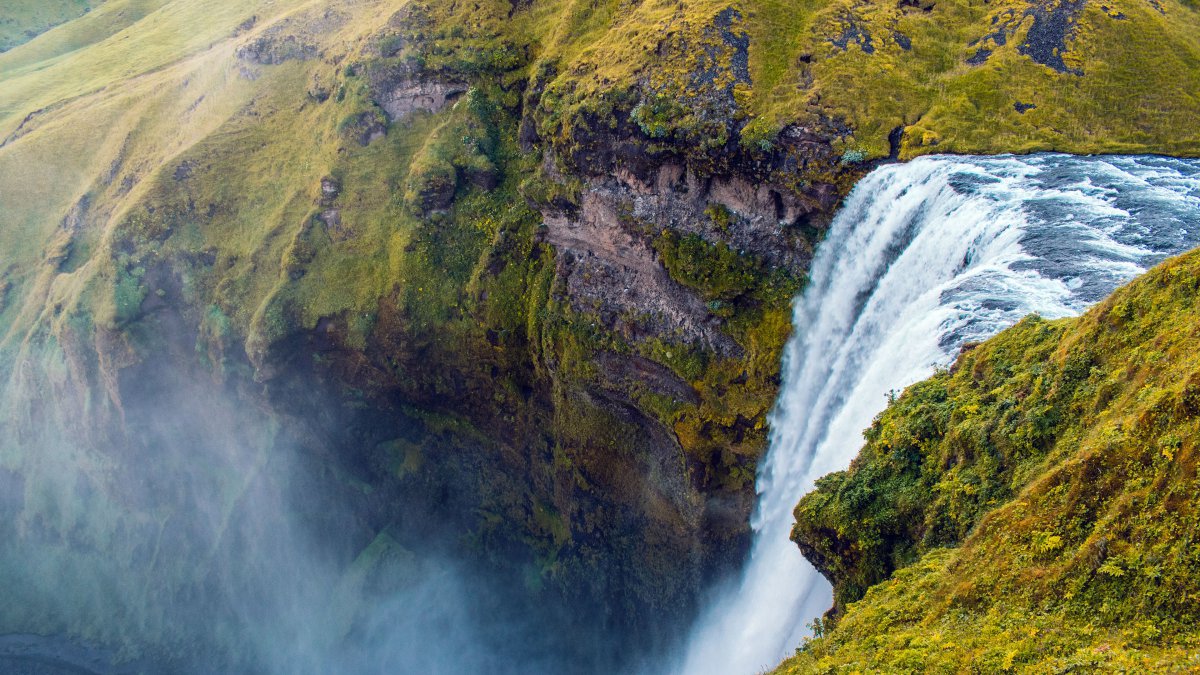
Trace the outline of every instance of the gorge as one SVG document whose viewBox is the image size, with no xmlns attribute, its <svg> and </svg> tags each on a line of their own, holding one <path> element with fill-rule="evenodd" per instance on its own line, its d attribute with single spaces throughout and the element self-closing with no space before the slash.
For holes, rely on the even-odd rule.
<svg viewBox="0 0 1200 675">
<path fill-rule="evenodd" d="M 1114 288 L 1195 242 L 1200 13 L 1193 0 L 953 0 L 864 3 L 853 0 L 11 0 L 0 13 L 0 670 L 35 672 L 403 672 L 582 673 L 755 672 L 783 664 L 794 672 L 905 670 L 942 657 L 1023 666 L 1049 658 L 1127 661 L 1191 645 L 1189 480 L 1192 428 L 1190 257 L 1164 263 L 1105 301 Z M 1069 486 L 1130 484 L 1086 493 L 1118 504 L 1070 502 L 1063 516 L 1036 498 L 1065 461 L 1085 472 Z M 1055 635 L 1057 653 L 992 618 Z M 1144 522 L 1129 518 L 1161 494 L 1171 508 Z M 1048 578 L 1069 581 L 1071 598 L 1044 590 Z M 1024 503 L 1040 505 L 992 538 Z M 966 580 L 995 577 L 1001 596 Z M 942 650 L 940 634 L 977 647 Z"/>
</svg>

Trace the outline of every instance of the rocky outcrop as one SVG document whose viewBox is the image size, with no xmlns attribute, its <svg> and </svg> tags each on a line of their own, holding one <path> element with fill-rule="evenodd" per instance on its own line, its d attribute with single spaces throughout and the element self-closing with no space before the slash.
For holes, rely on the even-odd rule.
<svg viewBox="0 0 1200 675">
<path fill-rule="evenodd" d="M 371 60 L 365 66 L 371 98 L 386 114 L 391 122 L 402 122 L 417 112 L 436 113 L 454 102 L 468 90 L 469 86 L 450 74 L 428 70 L 408 60 Z M 399 40 L 395 38 L 380 38 L 385 55 L 401 47 L 388 48 L 389 40 Z"/>
<path fill-rule="evenodd" d="M 376 100 L 393 122 L 402 121 L 416 112 L 436 113 L 454 101 L 466 91 L 467 87 L 461 84 L 412 80 L 402 80 L 384 88 L 376 94 Z"/>
<path fill-rule="evenodd" d="M 666 231 L 693 235 L 769 267 L 802 278 L 811 258 L 813 241 L 841 194 L 833 182 L 810 185 L 804 192 L 771 180 L 769 170 L 741 158 L 741 151 L 734 145 L 720 163 L 732 169 L 720 175 L 705 174 L 682 156 L 687 150 L 656 156 L 645 153 L 640 146 L 646 140 L 627 128 L 632 138 L 616 138 L 588 159 L 611 168 L 610 173 L 586 173 L 576 202 L 547 200 L 540 204 L 547 240 L 560 252 L 559 277 L 576 310 L 598 314 L 605 325 L 630 339 L 658 338 L 702 344 L 720 355 L 732 356 L 741 350 L 722 328 L 722 323 L 700 291 L 673 280 L 653 244 Z M 799 161 L 829 161 L 831 139 L 791 127 L 780 135 L 787 144 L 774 160 L 782 167 L 796 166 Z M 548 181 L 563 185 L 567 180 L 554 153 L 547 152 L 541 168 Z"/>
<path fill-rule="evenodd" d="M 622 218 L 623 195 L 620 187 L 606 189 L 596 185 L 585 188 L 580 208 L 576 214 L 549 212 L 543 215 L 547 239 L 559 252 L 557 274 L 576 311 L 598 314 L 605 325 L 633 339 L 652 336 L 699 342 L 725 353 L 736 351 L 736 347 L 710 317 L 701 297 L 672 280 L 647 241 L 647 233 L 634 222 Z"/>
<path fill-rule="evenodd" d="M 304 41 L 300 36 L 274 33 L 261 36 L 239 49 L 237 53 L 239 57 L 249 62 L 262 65 L 277 65 L 292 60 L 307 60 L 317 57 L 318 47 L 314 44 Z"/>
<path fill-rule="evenodd" d="M 236 52 L 238 58 L 252 64 L 272 66 L 295 60 L 309 60 L 319 57 L 321 53 L 322 36 L 335 32 L 346 24 L 351 16 L 345 12 L 329 9 L 318 12 L 310 11 L 274 22 L 262 30 L 252 39 L 238 48 Z M 257 22 L 257 17 L 252 17 L 240 25 L 234 34 L 238 35 L 251 31 Z"/>
</svg>

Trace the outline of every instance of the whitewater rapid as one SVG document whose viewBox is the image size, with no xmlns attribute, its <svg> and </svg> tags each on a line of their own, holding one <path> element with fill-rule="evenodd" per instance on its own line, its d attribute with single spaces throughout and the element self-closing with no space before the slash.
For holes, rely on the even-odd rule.
<svg viewBox="0 0 1200 675">
<path fill-rule="evenodd" d="M 1200 161 L 1150 157 L 1084 157 L 1039 155 L 1024 157 L 929 157 L 879 168 L 859 182 L 834 221 L 812 264 L 810 282 L 794 307 L 794 335 L 784 353 L 782 392 L 771 418 L 770 449 L 760 469 L 752 551 L 739 579 L 718 590 L 695 628 L 677 671 L 690 674 L 737 675 L 767 671 L 793 652 L 809 633 L 808 624 L 831 606 L 832 588 L 788 540 L 794 505 L 822 475 L 846 468 L 862 446 L 862 432 L 885 406 L 888 396 L 950 364 L 965 342 L 986 339 L 1033 312 L 1049 318 L 1075 315 L 1163 258 L 1200 244 Z"/>
</svg>

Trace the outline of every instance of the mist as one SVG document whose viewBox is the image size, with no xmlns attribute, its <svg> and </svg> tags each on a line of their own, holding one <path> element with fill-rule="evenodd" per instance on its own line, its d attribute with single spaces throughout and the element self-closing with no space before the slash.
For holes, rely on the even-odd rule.
<svg viewBox="0 0 1200 675">
<path fill-rule="evenodd" d="M 544 600 L 507 566 L 480 552 L 439 501 L 456 486 L 443 484 L 405 496 L 369 485 L 345 450 L 355 439 L 345 411 L 310 380 L 294 384 L 308 398 L 296 406 L 309 414 L 284 414 L 263 401 L 297 396 L 238 376 L 222 377 L 177 347 L 119 371 L 67 343 L 51 339 L 26 343 L 15 358 L 0 399 L 0 588 L 0 670 L 39 673 L 236 672 L 259 673 L 526 673 L 603 670 L 620 649 L 598 616 L 595 632 L 570 634 L 569 626 L 592 610 Z"/>
</svg>

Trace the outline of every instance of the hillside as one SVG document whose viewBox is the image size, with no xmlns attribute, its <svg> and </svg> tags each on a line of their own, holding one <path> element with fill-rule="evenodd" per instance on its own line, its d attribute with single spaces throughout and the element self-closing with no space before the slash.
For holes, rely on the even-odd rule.
<svg viewBox="0 0 1200 675">
<path fill-rule="evenodd" d="M 8 3 L 0 17 L 0 52 L 6 51 L 28 41 L 54 27 L 76 18 L 89 11 L 103 0 L 44 0 L 40 2 L 29 2 L 23 1 Z"/>
<path fill-rule="evenodd" d="M 906 390 L 868 430 L 866 446 L 849 470 L 829 475 L 798 505 L 793 539 L 836 587 L 837 616 L 819 625 L 818 636 L 775 672 L 958 672 L 969 667 L 990 672 L 1060 672 L 1078 668 L 1123 672 L 1180 672 L 1196 665 L 1198 592 L 1196 461 L 1199 306 L 1200 254 L 1194 252 L 1162 264 L 1080 318 L 1049 322 L 1033 317 L 960 356 L 953 368 Z"/>
<path fill-rule="evenodd" d="M 695 607 L 700 589 L 744 554 L 757 458 L 763 450 L 794 293 L 802 287 L 813 248 L 842 196 L 876 161 L 939 152 L 1153 152 L 1200 155 L 1200 9 L 1178 0 L 1084 2 L 852 2 L 540 0 L 112 0 L 58 4 L 19 0 L 5 3 L 0 62 L 0 373 L 5 373 L 0 469 L 22 474 L 25 447 L 64 435 L 91 453 L 87 466 L 121 465 L 121 435 L 150 413 L 157 392 L 189 380 L 213 396 L 226 393 L 297 436 L 361 502 L 362 548 L 413 508 L 438 508 L 457 525 L 462 547 L 548 597 L 589 599 L 603 605 L 606 624 L 662 641 Z M 13 508 L 46 531 L 73 532 L 76 517 L 31 497 Z M 99 633 L 93 615 L 35 629 Z M 99 517 L 98 557 L 118 538 L 116 526 Z"/>
</svg>

